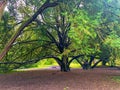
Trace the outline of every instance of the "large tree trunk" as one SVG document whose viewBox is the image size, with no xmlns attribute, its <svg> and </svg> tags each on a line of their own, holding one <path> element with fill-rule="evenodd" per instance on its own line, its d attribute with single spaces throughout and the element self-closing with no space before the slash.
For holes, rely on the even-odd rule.
<svg viewBox="0 0 120 90">
<path fill-rule="evenodd" d="M 66 72 L 70 71 L 70 69 L 69 65 L 68 65 L 64 63 L 61 65 L 60 64 L 60 68 L 62 72 Z"/>
<path fill-rule="evenodd" d="M 3 14 L 5 7 L 7 3 L 7 0 L 1 0 L 0 3 L 0 20 L 1 22 L 1 18 Z"/>
<path fill-rule="evenodd" d="M 60 68 L 62 72 L 66 72 L 70 71 L 70 68 L 68 62 L 68 57 L 64 55 L 62 57 L 62 61 L 60 67 Z"/>
</svg>

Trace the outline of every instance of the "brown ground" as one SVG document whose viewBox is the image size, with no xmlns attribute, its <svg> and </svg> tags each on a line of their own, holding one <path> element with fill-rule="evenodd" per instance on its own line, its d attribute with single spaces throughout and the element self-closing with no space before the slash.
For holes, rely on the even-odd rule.
<svg viewBox="0 0 120 90">
<path fill-rule="evenodd" d="M 120 70 L 107 68 L 99 68 L 92 70 L 87 70 L 75 69 L 70 71 L 72 72 L 60 72 L 59 70 L 55 70 L 55 67 L 53 71 L 53 69 L 46 70 L 48 69 L 42 70 L 36 70 L 21 72 L 6 74 L 0 74 L 0 90 L 120 90 L 120 83 L 115 82 L 110 78 L 113 76 L 119 75 L 120 77 Z"/>
</svg>

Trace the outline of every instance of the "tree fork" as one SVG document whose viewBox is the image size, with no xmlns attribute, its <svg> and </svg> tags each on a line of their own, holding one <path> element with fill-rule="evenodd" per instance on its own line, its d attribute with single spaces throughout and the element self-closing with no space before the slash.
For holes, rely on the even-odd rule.
<svg viewBox="0 0 120 90">
<path fill-rule="evenodd" d="M 0 60 L 4 59 L 3 58 L 12 46 L 12 45 L 15 41 L 17 38 L 25 28 L 26 27 L 31 23 L 33 22 L 31 21 L 34 21 L 40 13 L 41 13 L 46 9 L 50 7 L 54 7 L 58 5 L 58 2 L 56 2 L 50 3 L 49 0 L 47 0 L 38 10 L 33 16 L 20 26 L 17 31 L 8 42 L 3 50 L 0 55 Z"/>
</svg>

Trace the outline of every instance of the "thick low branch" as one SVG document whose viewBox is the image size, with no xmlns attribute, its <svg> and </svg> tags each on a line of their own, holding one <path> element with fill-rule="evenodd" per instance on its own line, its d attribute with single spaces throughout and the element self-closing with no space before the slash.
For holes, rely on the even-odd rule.
<svg viewBox="0 0 120 90">
<path fill-rule="evenodd" d="M 32 40 L 26 41 L 17 42 L 13 43 L 13 45 L 22 44 L 34 44 L 32 43 L 42 41 L 47 42 L 51 42 L 47 40 L 43 40 L 37 39 L 36 40 Z"/>
<path fill-rule="evenodd" d="M 97 61 L 93 66 L 90 67 L 92 68 L 96 67 L 98 64 L 99 63 L 103 60 L 101 60 Z"/>
<path fill-rule="evenodd" d="M 81 54 L 82 55 L 73 56 L 71 60 L 70 60 L 68 64 L 69 66 L 71 62 L 76 59 L 80 58 L 81 56 L 85 56 Z"/>
<path fill-rule="evenodd" d="M 76 60 L 83 68 L 83 63 L 81 62 L 77 59 Z"/>
<path fill-rule="evenodd" d="M 0 64 L 12 64 L 21 65 L 19 66 L 23 65 L 36 63 L 41 60 L 43 59 L 50 58 L 54 58 L 60 66 L 61 64 L 61 62 L 59 58 L 55 56 L 49 55 L 51 56 L 44 56 L 40 57 L 30 60 L 29 60 L 18 62 L 12 61 L 14 62 L 0 62 Z"/>
<path fill-rule="evenodd" d="M 51 55 L 50 56 L 46 56 L 43 58 L 51 58 L 55 59 L 58 64 L 61 65 L 61 61 L 58 57 Z"/>
<path fill-rule="evenodd" d="M 54 7 L 59 4 L 57 2 L 49 3 L 48 0 L 38 9 L 38 10 L 31 18 L 21 25 L 19 29 L 17 31 L 9 41 L 6 45 L 2 52 L 1 52 L 0 56 L 0 60 L 2 60 L 2 59 L 6 54 L 12 46 L 12 45 L 15 41 L 16 39 L 21 33 L 25 28 L 26 27 L 31 23 L 33 22 L 31 21 L 34 21 L 37 17 L 39 14 L 40 14 L 46 9 L 50 7 Z"/>
<path fill-rule="evenodd" d="M 38 62 L 40 59 L 41 61 L 41 58 L 37 58 L 32 60 L 27 60 L 23 62 L 14 62 L 16 61 L 12 62 L 0 62 L 0 64 L 16 64 L 20 65 L 31 64 Z"/>
</svg>

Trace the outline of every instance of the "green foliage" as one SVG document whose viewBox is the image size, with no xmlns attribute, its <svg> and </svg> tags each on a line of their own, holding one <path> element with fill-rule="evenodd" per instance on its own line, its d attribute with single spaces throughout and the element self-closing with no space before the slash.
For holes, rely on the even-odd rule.
<svg viewBox="0 0 120 90">
<path fill-rule="evenodd" d="M 98 59 L 101 59 L 106 62 L 104 63 L 108 62 L 114 65 L 117 62 L 114 60 L 120 60 L 120 26 L 120 12 L 119 8 L 120 2 L 119 0 L 50 0 L 50 2 L 59 1 L 59 5 L 53 8 L 49 8 L 45 10 L 42 14 L 37 17 L 37 19 L 24 29 L 24 30 L 21 34 L 13 44 L 13 46 L 1 62 L 2 63 L 8 62 L 7 63 L 9 64 L 0 64 L 1 69 L 0 71 L 7 71 L 11 70 L 15 68 L 20 68 L 21 66 L 26 67 L 36 67 L 40 65 L 46 64 L 49 65 L 54 63 L 54 61 L 49 59 L 47 61 L 41 60 L 43 61 L 37 62 L 41 59 L 38 59 L 38 61 L 31 63 L 27 63 L 27 65 L 23 64 L 16 64 L 12 62 L 20 62 L 20 63 L 29 61 L 38 58 L 52 55 L 62 59 L 62 56 L 66 56 L 69 58 L 68 61 L 74 56 L 81 54 L 90 55 L 97 55 Z M 21 24 L 24 24 L 24 20 L 25 21 L 31 17 L 46 0 L 25 0 L 24 4 L 21 3 L 21 5 L 17 7 L 15 6 L 18 1 L 12 0 L 10 0 L 9 2 L 8 9 L 8 13 L 7 10 L 4 14 L 2 19 L 0 23 L 0 50 L 2 50 L 5 46 L 5 45 L 11 37 L 17 30 Z M 84 59 L 88 59 L 86 56 Z M 35 63 L 37 64 L 32 64 Z"/>
<path fill-rule="evenodd" d="M 97 23 L 93 20 L 90 19 L 90 16 L 89 18 L 87 12 L 83 11 L 85 10 L 78 10 L 75 12 L 77 12 L 74 17 L 71 17 L 71 23 L 72 21 L 71 29 L 69 33 L 69 35 L 73 41 L 74 42 L 72 46 L 73 47 L 77 48 L 75 49 L 81 48 L 79 52 L 80 53 L 87 54 L 91 54 L 89 53 L 94 52 L 93 47 L 94 49 L 93 42 L 95 40 L 96 36 L 95 29 L 94 31 L 95 25 L 97 28 L 97 24 L 99 23 Z M 92 48 L 91 46 L 92 43 Z"/>
<path fill-rule="evenodd" d="M 114 32 L 113 32 L 106 38 L 105 42 L 111 46 L 111 47 L 115 49 L 116 48 L 120 49 L 120 37 Z"/>
</svg>

